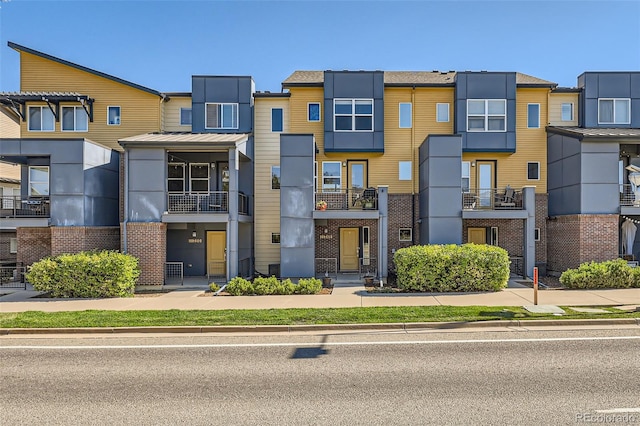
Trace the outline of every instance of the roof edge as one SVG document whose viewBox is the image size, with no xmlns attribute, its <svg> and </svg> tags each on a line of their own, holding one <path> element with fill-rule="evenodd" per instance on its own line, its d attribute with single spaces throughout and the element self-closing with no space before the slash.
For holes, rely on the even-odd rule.
<svg viewBox="0 0 640 426">
<path fill-rule="evenodd" d="M 104 78 L 111 80 L 118 83 L 123 84 L 142 91 L 156 95 L 165 99 L 165 95 L 158 91 L 108 74 L 56 57 L 15 43 L 8 40 L 7 46 L 19 52 L 23 52 L 27 53 L 52 61 Z"/>
</svg>

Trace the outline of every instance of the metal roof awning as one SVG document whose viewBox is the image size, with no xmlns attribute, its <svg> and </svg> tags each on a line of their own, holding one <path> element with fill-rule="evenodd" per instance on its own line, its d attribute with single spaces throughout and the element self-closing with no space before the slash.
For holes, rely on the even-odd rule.
<svg viewBox="0 0 640 426">
<path fill-rule="evenodd" d="M 585 139 L 592 140 L 607 140 L 617 142 L 621 142 L 625 141 L 632 142 L 640 142 L 640 129 L 636 128 L 591 128 L 571 127 L 547 126 L 547 132 L 572 137 L 581 140 Z"/>
<path fill-rule="evenodd" d="M 23 121 L 27 120 L 27 115 L 26 104 L 29 102 L 46 102 L 49 108 L 53 114 L 56 122 L 60 122 L 60 102 L 79 102 L 87 114 L 90 122 L 93 122 L 93 106 L 94 100 L 87 95 L 74 92 L 0 92 L 0 104 L 7 106 L 21 117 Z"/>
<path fill-rule="evenodd" d="M 235 147 L 248 141 L 249 134 L 243 133 L 230 134 L 214 133 L 194 133 L 172 132 L 163 132 L 161 133 L 150 133 L 124 138 L 118 141 L 120 145 L 124 147 L 131 146 L 159 146 L 171 148 L 192 147 L 207 147 L 213 145 L 220 147 Z"/>
</svg>

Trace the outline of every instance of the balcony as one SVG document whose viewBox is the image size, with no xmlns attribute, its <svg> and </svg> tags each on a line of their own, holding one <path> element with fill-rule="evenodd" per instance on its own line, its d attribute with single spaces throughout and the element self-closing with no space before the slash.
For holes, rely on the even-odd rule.
<svg viewBox="0 0 640 426">
<path fill-rule="evenodd" d="M 46 218 L 50 217 L 50 202 L 49 197 L 32 197 L 10 196 L 2 196 L 0 199 L 0 217 L 5 218 Z"/>
<path fill-rule="evenodd" d="M 506 188 L 498 189 L 493 188 L 489 189 L 472 189 L 462 194 L 462 202 L 463 210 L 468 211 L 481 210 L 479 211 L 494 210 L 524 210 L 522 190 L 513 189 L 507 186 Z"/>
<path fill-rule="evenodd" d="M 377 190 L 374 188 L 361 189 L 363 188 L 354 188 L 350 189 L 340 189 L 323 192 L 316 192 L 315 199 L 316 210 L 378 210 L 378 201 Z"/>
<path fill-rule="evenodd" d="M 229 213 L 228 195 L 228 191 L 215 191 L 211 192 L 171 192 L 167 193 L 167 212 L 170 214 L 194 214 L 202 213 L 206 214 L 225 213 Z M 238 213 L 248 215 L 249 213 L 249 198 L 244 194 L 238 193 Z"/>
<path fill-rule="evenodd" d="M 624 184 L 620 186 L 620 207 L 640 207 L 640 198 L 636 204 L 634 193 L 632 189 L 632 184 Z"/>
</svg>

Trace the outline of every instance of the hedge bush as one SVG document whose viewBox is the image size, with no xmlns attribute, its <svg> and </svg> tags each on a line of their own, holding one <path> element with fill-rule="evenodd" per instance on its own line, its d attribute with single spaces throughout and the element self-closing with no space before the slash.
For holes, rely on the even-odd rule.
<svg viewBox="0 0 640 426">
<path fill-rule="evenodd" d="M 54 298 L 92 298 L 115 297 L 132 297 L 140 271 L 138 267 L 138 259 L 130 255 L 114 251 L 99 251 L 82 252 L 75 254 L 64 254 L 51 258 L 45 258 L 31 265 L 26 275 L 27 280 L 32 284 L 35 290 L 47 292 Z"/>
<path fill-rule="evenodd" d="M 252 282 L 240 277 L 233 278 L 227 285 L 225 289 L 228 293 L 235 296 L 244 295 L 280 295 L 303 294 L 316 294 L 320 292 L 322 288 L 322 281 L 314 278 L 300 279 L 297 285 L 293 283 L 290 279 L 279 280 L 274 276 L 270 277 L 257 277 Z"/>
<path fill-rule="evenodd" d="M 574 289 L 618 288 L 629 288 L 631 287 L 640 288 L 640 268 L 629 266 L 625 260 L 621 259 L 618 259 L 599 263 L 595 262 L 582 263 L 577 269 L 569 269 L 562 273 L 560 280 L 561 284 L 567 288 Z"/>
<path fill-rule="evenodd" d="M 413 246 L 397 250 L 394 256 L 398 287 L 404 291 L 440 292 L 497 291 L 507 286 L 510 271 L 509 267 L 510 263 L 508 253 L 500 247 L 487 245 L 478 245 L 471 243 L 462 245 L 435 245 Z"/>
</svg>

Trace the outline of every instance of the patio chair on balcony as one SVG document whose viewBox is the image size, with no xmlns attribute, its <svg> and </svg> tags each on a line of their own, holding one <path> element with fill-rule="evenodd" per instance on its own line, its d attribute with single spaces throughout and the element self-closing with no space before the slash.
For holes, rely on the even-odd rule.
<svg viewBox="0 0 640 426">
<path fill-rule="evenodd" d="M 499 207 L 506 208 L 512 208 L 516 206 L 514 197 L 516 192 L 507 184 L 504 194 L 500 194 L 496 193 L 496 197 L 495 206 L 499 208 Z"/>
</svg>

